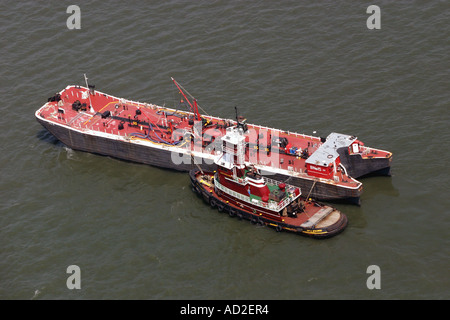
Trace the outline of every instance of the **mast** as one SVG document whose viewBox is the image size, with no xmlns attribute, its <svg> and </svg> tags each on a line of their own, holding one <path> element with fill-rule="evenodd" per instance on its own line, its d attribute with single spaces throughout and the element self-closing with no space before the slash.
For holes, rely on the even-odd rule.
<svg viewBox="0 0 450 320">
<path fill-rule="evenodd" d="M 182 88 L 172 76 L 171 79 L 174 83 L 178 89 L 181 94 L 182 94 L 184 98 L 188 103 L 191 108 L 191 110 L 194 114 L 195 120 L 201 120 L 201 118 L 198 109 L 197 101 L 194 97 L 194 105 L 192 105 L 192 104 L 184 92 L 184 91 Z"/>
<path fill-rule="evenodd" d="M 200 121 L 201 119 L 198 109 L 197 101 L 198 100 L 194 99 L 194 113 L 196 116 L 197 118 L 195 119 Z"/>
<path fill-rule="evenodd" d="M 237 124 L 237 128 L 242 128 L 243 132 L 245 133 L 248 129 L 248 127 L 246 123 L 246 119 L 243 117 L 238 115 L 237 105 L 236 107 L 235 105 L 236 120 Z"/>
<path fill-rule="evenodd" d="M 88 90 L 89 94 L 90 110 L 90 111 L 94 113 L 94 110 L 92 104 L 90 95 L 91 95 L 88 83 L 87 79 L 88 80 L 88 78 L 86 76 L 86 74 L 84 74 L 85 82 L 86 82 L 86 86 Z"/>
</svg>

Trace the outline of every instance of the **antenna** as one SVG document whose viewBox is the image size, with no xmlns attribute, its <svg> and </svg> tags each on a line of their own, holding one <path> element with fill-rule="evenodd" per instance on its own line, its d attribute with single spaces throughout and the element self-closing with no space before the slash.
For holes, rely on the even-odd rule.
<svg viewBox="0 0 450 320">
<path fill-rule="evenodd" d="M 236 117 L 237 127 L 243 129 L 243 132 L 246 132 L 248 129 L 248 127 L 246 123 L 246 119 L 244 117 L 240 117 L 238 114 L 237 106 L 235 106 Z"/>
<path fill-rule="evenodd" d="M 87 79 L 86 74 L 84 74 L 85 81 L 86 83 L 86 87 L 88 88 L 89 96 L 90 107 L 90 111 L 94 113 L 94 111 L 91 100 L 90 93 L 89 85 L 88 84 L 88 80 L 87 82 L 88 78 Z"/>
</svg>

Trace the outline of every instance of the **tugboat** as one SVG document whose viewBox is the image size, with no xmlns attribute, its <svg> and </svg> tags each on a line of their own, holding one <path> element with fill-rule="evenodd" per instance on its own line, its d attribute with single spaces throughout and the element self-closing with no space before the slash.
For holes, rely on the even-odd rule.
<svg viewBox="0 0 450 320">
<path fill-rule="evenodd" d="M 220 211 L 239 218 L 249 220 L 253 223 L 272 227 L 279 231 L 288 231 L 315 238 L 328 238 L 336 235 L 344 230 L 348 223 L 347 217 L 335 208 L 310 200 L 309 195 L 303 196 L 300 188 L 289 184 L 262 176 L 256 168 L 245 164 L 245 139 L 243 127 L 236 126 L 227 128 L 225 136 L 221 138 L 223 145 L 223 153 L 214 159 L 218 170 L 206 172 L 200 168 L 190 170 L 189 174 L 193 190 L 197 193 L 209 204 Z"/>
<path fill-rule="evenodd" d="M 176 109 L 116 97 L 96 90 L 94 85 L 89 84 L 85 75 L 86 87 L 75 85 L 68 86 L 48 99 L 46 103 L 34 113 L 37 121 L 59 140 L 71 149 L 94 153 L 140 163 L 187 172 L 195 167 L 194 163 L 201 163 L 204 169 L 214 169 L 214 157 L 221 152 L 220 138 L 225 135 L 226 128 L 239 124 L 243 126 L 246 139 L 245 159 L 246 165 L 253 165 L 265 176 L 279 180 L 290 178 L 289 183 L 309 192 L 312 199 L 328 201 L 346 201 L 359 204 L 363 188 L 362 184 L 356 177 L 375 172 L 389 174 L 392 156 L 390 152 L 367 147 L 354 136 L 332 133 L 325 138 L 316 137 L 247 123 L 245 118 L 225 119 L 201 114 L 197 100 L 172 78 L 175 85 L 180 94 L 180 104 Z"/>
</svg>

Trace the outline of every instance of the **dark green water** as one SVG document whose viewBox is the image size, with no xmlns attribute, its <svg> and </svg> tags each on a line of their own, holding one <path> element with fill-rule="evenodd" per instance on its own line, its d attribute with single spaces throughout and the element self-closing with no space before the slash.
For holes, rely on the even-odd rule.
<svg viewBox="0 0 450 320">
<path fill-rule="evenodd" d="M 0 98 L 0 299 L 450 299 L 449 170 L 450 153 L 449 32 L 450 5 L 448 1 L 234 1 L 77 1 L 81 11 L 81 30 L 69 30 L 66 25 L 68 3 L 60 1 L 1 1 L 0 6 Z M 170 78 L 174 77 L 198 99 L 201 106 L 211 115 L 233 118 L 235 104 L 250 122 L 323 137 L 334 131 L 358 136 L 366 145 L 394 152 L 393 177 L 363 178 L 364 190 L 361 207 L 343 204 L 336 206 L 349 217 L 349 227 L 339 236 L 322 242 L 238 221 L 209 208 L 191 192 L 188 175 L 71 150 L 56 140 L 35 121 L 34 112 L 54 93 L 71 84 L 84 84 L 84 72 L 98 90 L 117 96 L 151 103 L 171 105 L 179 98 Z M 366 8 L 373 3 L 381 8 L 381 30 L 368 30 Z M 66 285 L 68 265 L 78 265 L 81 270 L 81 289 L 69 290 Z M 369 290 L 366 284 L 369 265 L 379 265 L 381 272 L 381 289 Z"/>
</svg>

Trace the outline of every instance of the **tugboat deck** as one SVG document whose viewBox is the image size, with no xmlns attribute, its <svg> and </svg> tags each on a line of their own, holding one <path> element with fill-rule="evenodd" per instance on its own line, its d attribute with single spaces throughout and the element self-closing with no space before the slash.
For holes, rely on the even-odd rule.
<svg viewBox="0 0 450 320">
<path fill-rule="evenodd" d="M 303 212 L 302 214 L 298 214 L 296 218 L 289 217 L 289 216 L 284 217 L 279 215 L 271 215 L 270 218 L 285 222 L 289 224 L 294 225 L 300 226 L 308 221 L 313 215 L 321 210 L 321 207 L 313 207 L 307 212 Z M 198 181 L 203 184 L 204 188 L 210 195 L 218 198 L 224 196 L 218 194 L 215 190 L 213 183 L 208 181 L 202 180 L 201 176 L 199 176 Z M 242 201 L 239 205 L 229 201 L 228 205 L 237 209 L 242 209 L 246 207 Z M 308 224 L 313 226 L 313 223 Z"/>
</svg>

